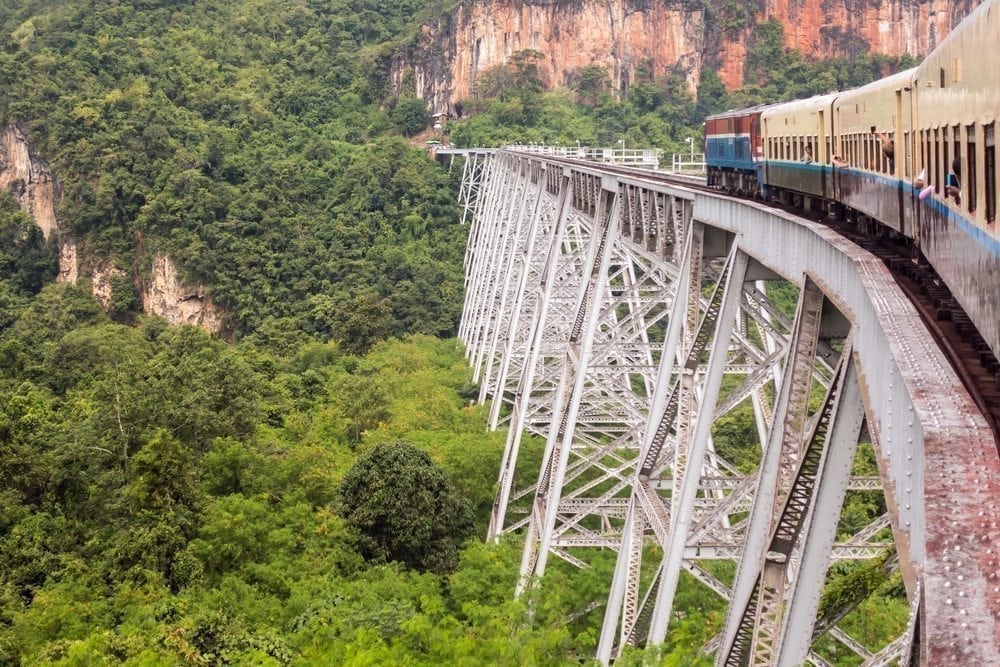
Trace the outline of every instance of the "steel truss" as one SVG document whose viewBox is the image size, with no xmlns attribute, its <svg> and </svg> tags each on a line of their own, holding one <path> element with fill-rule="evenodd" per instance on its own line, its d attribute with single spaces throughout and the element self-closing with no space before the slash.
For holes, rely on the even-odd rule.
<svg viewBox="0 0 1000 667">
<path fill-rule="evenodd" d="M 724 631 L 708 646 L 720 665 L 823 663 L 810 646 L 823 633 L 874 665 L 912 654 L 920 662 L 934 655 L 927 618 L 928 555 L 912 466 L 914 433 L 921 438 L 934 410 L 913 399 L 912 381 L 887 385 L 890 404 L 871 390 L 883 365 L 869 319 L 853 301 L 857 288 L 833 284 L 826 263 L 843 273 L 840 255 L 816 266 L 760 237 L 764 225 L 750 226 L 720 203 L 672 186 L 502 150 L 467 160 L 462 195 L 472 210 L 464 313 L 460 332 L 483 402 L 490 402 L 489 428 L 509 427 L 488 536 L 521 530 L 525 538 L 518 593 L 544 573 L 550 554 L 582 568 L 600 547 L 618 551 L 596 656 L 606 665 L 628 645 L 659 644 L 665 639 L 682 570 L 729 602 Z M 874 655 L 835 625 L 861 600 L 847 601 L 817 620 L 821 593 L 833 560 L 877 558 L 892 570 L 901 569 L 912 601 L 911 624 L 900 638 Z M 760 446 L 760 466 L 747 475 L 715 450 L 712 423 L 747 404 L 753 410 Z M 840 511 L 848 490 L 880 490 L 886 480 L 888 513 L 847 539 L 836 540 Z M 783 275 L 799 285 L 798 305 L 790 318 L 769 300 L 767 284 Z M 851 477 L 854 453 L 860 441 L 871 441 L 879 456 L 881 479 Z M 538 476 L 526 475 L 517 465 L 525 435 L 545 440 Z M 712 559 L 737 563 L 736 579 L 729 585 L 713 575 Z M 981 437 L 985 426 L 971 419 L 961 437 Z M 907 406 L 911 417 L 905 425 L 890 415 Z M 933 373 L 947 375 L 937 358 L 932 355 Z M 799 240 L 793 250 L 819 255 Z M 972 404 L 955 389 L 962 411 Z M 905 437 L 911 443 L 904 455 L 897 443 Z M 802 225 L 788 227 L 786 238 L 801 232 Z M 899 371 L 891 358 L 886 376 Z M 865 267 L 861 279 L 875 282 Z"/>
</svg>

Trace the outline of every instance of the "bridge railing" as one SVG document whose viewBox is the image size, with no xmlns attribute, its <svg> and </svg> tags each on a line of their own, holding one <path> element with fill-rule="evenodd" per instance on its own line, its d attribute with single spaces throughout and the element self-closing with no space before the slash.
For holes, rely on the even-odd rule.
<svg viewBox="0 0 1000 667">
<path fill-rule="evenodd" d="M 678 174 L 695 175 L 700 176 L 706 173 L 705 153 L 672 153 L 671 167 L 670 171 Z"/>
<path fill-rule="evenodd" d="M 608 164 L 615 164 L 654 169 L 658 169 L 662 153 L 661 149 L 637 148 L 620 148 L 576 146 L 554 146 L 542 144 L 512 144 L 504 148 L 515 151 L 593 161 Z"/>
</svg>

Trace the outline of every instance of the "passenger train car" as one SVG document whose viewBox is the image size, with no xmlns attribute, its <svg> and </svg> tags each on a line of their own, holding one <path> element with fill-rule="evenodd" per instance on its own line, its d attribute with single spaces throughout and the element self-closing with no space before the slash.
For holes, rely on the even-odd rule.
<svg viewBox="0 0 1000 667">
<path fill-rule="evenodd" d="M 1000 113 L 1000 61 L 995 51 L 1000 41 L 1000 0 L 985 0 L 917 67 L 852 90 L 786 103 L 726 112 L 705 120 L 705 148 L 709 184 L 734 193 L 761 197 L 874 223 L 911 240 L 922 258 L 931 264 L 967 313 L 996 356 L 1000 355 L 1000 254 L 997 215 L 998 198 L 995 135 Z"/>
</svg>

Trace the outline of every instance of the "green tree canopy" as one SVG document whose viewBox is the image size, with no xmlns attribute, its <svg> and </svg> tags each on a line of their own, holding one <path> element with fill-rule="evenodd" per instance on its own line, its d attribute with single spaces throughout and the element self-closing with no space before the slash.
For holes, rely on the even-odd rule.
<svg viewBox="0 0 1000 667">
<path fill-rule="evenodd" d="M 399 561 L 420 570 L 446 572 L 455 569 L 460 544 L 473 535 L 473 511 L 469 502 L 457 494 L 442 470 L 432 462 L 429 456 L 409 443 L 401 441 L 376 445 L 369 453 L 360 458 L 344 477 L 339 494 L 339 504 L 348 524 L 358 529 L 362 553 L 373 562 Z"/>
</svg>

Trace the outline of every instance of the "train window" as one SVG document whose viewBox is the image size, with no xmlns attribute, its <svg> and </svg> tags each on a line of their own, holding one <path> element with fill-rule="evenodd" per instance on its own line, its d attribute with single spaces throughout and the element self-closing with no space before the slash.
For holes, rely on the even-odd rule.
<svg viewBox="0 0 1000 667">
<path fill-rule="evenodd" d="M 995 122 L 984 127 L 985 157 L 984 161 L 986 206 L 986 219 L 988 223 L 994 223 L 996 218 L 997 196 L 996 174 L 997 169 L 995 149 Z"/>
<path fill-rule="evenodd" d="M 933 181 L 935 188 L 935 193 L 938 194 L 941 192 L 940 153 L 939 140 L 939 129 L 933 129 L 933 156 L 932 160 L 934 177 L 933 175 Z"/>
<path fill-rule="evenodd" d="M 944 69 L 943 67 L 939 69 L 940 87 L 943 88 L 946 86 L 945 71 L 945 67 Z"/>
<path fill-rule="evenodd" d="M 922 143 L 924 155 L 923 158 L 923 169 L 925 169 L 925 177 L 928 183 L 930 183 L 932 177 L 933 169 L 930 132 L 928 130 L 922 130 Z"/>
<path fill-rule="evenodd" d="M 911 167 L 912 157 L 910 148 L 911 146 L 911 132 L 904 132 L 904 139 L 903 143 L 905 155 L 904 170 L 904 176 L 908 178 L 912 174 Z"/>
<path fill-rule="evenodd" d="M 974 123 L 967 126 L 967 144 L 968 166 L 968 173 L 964 176 L 968 186 L 968 209 L 970 213 L 976 211 L 977 187 L 977 182 L 975 131 L 976 127 Z"/>
<path fill-rule="evenodd" d="M 943 167 L 943 172 L 945 180 L 945 185 L 947 185 L 948 174 L 951 170 L 951 161 L 949 157 L 949 153 L 950 149 L 949 144 L 949 130 L 947 126 L 942 128 L 940 137 L 941 141 L 941 152 Z"/>
</svg>

